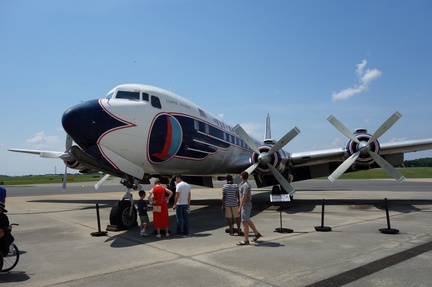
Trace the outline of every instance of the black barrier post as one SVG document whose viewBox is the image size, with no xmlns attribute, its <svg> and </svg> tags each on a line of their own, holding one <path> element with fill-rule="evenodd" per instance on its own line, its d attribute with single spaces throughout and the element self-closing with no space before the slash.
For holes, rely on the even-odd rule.
<svg viewBox="0 0 432 287">
<path fill-rule="evenodd" d="M 282 206 L 284 202 L 290 202 L 291 198 L 289 194 L 285 191 L 281 191 L 279 187 L 280 186 L 275 185 L 272 189 L 272 193 L 270 196 L 270 202 L 277 202 L 277 204 L 273 204 L 274 206 L 279 205 L 280 219 L 280 228 L 275 228 L 275 232 L 282 233 L 291 233 L 294 231 L 291 229 L 282 227 Z"/>
<path fill-rule="evenodd" d="M 322 200 L 322 204 L 321 221 L 321 226 L 315 226 L 315 230 L 318 231 L 323 232 L 327 232 L 332 230 L 331 227 L 327 226 L 324 226 L 324 215 L 325 203 L 325 199 Z"/>
<path fill-rule="evenodd" d="M 106 231 L 101 231 L 100 221 L 99 206 L 97 203 L 96 206 L 97 219 L 98 227 L 98 231 L 96 232 L 92 232 L 91 235 L 94 236 L 106 236 L 108 232 Z"/>
<path fill-rule="evenodd" d="M 291 229 L 287 228 L 283 228 L 282 225 L 282 205 L 279 206 L 280 216 L 280 228 L 275 228 L 275 232 L 282 233 L 291 233 L 294 231 Z"/>
<path fill-rule="evenodd" d="M 398 231 L 400 230 L 391 228 L 390 224 L 390 220 L 389 216 L 388 207 L 387 198 L 384 199 L 385 203 L 386 216 L 387 222 L 387 228 L 385 228 L 379 229 L 380 232 L 384 234 L 396 234 L 400 232 Z"/>
</svg>

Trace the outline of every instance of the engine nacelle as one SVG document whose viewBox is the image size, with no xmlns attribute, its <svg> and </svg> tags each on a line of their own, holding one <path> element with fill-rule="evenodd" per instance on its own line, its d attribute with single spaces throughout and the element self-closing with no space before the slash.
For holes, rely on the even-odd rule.
<svg viewBox="0 0 432 287">
<path fill-rule="evenodd" d="M 76 160 L 72 160 L 74 161 L 65 161 L 65 163 L 67 166 L 69 168 L 77 170 L 81 173 L 91 173 L 98 172 L 98 171 L 90 169 L 87 167 L 83 165 L 78 161 Z"/>
<path fill-rule="evenodd" d="M 260 155 L 254 152 L 251 157 L 251 164 L 259 163 L 255 170 L 257 172 L 263 175 L 272 174 L 272 173 L 267 164 L 271 165 L 281 172 L 285 170 L 288 159 L 288 154 L 281 149 L 269 156 L 268 153 L 272 147 L 267 145 L 263 145 L 258 148 Z"/>
<path fill-rule="evenodd" d="M 345 147 L 345 151 L 347 158 L 356 153 L 360 150 L 360 154 L 355 162 L 355 166 L 359 169 L 366 169 L 375 162 L 370 155 L 368 151 L 375 152 L 373 153 L 379 154 L 380 150 L 380 143 L 376 140 L 368 144 L 367 144 L 372 135 L 368 134 L 365 129 L 359 129 L 354 132 L 354 136 L 357 138 L 360 143 L 357 143 L 351 140 L 347 142 Z"/>
<path fill-rule="evenodd" d="M 84 165 L 70 154 L 71 153 L 66 152 L 60 156 L 60 159 L 62 159 L 67 167 L 73 169 L 77 170 L 81 173 L 90 173 L 99 172 L 99 171 L 88 167 Z"/>
</svg>

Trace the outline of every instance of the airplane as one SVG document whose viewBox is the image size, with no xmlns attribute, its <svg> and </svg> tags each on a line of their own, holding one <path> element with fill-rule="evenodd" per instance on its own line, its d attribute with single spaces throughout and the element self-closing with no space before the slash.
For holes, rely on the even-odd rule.
<svg viewBox="0 0 432 287">
<path fill-rule="evenodd" d="M 343 147 L 311 151 L 290 153 L 283 148 L 301 132 L 296 126 L 276 142 L 271 137 L 270 118 L 267 113 L 265 139 L 261 141 L 249 136 L 240 125 L 233 126 L 226 123 L 219 117 L 201 108 L 192 102 L 169 91 L 154 86 L 138 84 L 124 84 L 115 87 L 103 98 L 86 101 L 67 109 L 62 116 L 62 125 L 67 134 L 65 152 L 12 149 L 8 151 L 37 154 L 42 157 L 59 158 L 65 162 L 66 168 L 75 169 L 82 173 L 93 172 L 101 172 L 106 174 L 95 186 L 96 190 L 110 175 L 122 178 L 121 183 L 128 189 L 118 205 L 113 207 L 110 214 L 110 223 L 120 229 L 127 229 L 135 226 L 137 217 L 130 189 L 141 188 L 140 184 L 149 184 L 151 178 L 158 178 L 172 190 L 175 190 L 174 176 L 181 173 L 185 181 L 191 184 L 209 187 L 213 187 L 212 177 L 230 174 L 240 174 L 243 170 L 252 175 L 258 188 L 270 186 L 292 197 L 295 191 L 290 182 L 328 176 L 329 180 L 334 181 L 343 173 L 379 167 L 385 170 L 398 181 L 403 181 L 404 177 L 393 167 L 402 165 L 405 153 L 432 149 L 432 138 L 428 139 L 386 143 L 379 143 L 378 138 L 388 130 L 402 115 L 398 112 L 393 113 L 371 136 L 366 129 L 358 129 L 352 132 L 332 115 L 327 120 L 349 139 Z M 67 181 L 63 180 L 63 190 Z"/>
</svg>

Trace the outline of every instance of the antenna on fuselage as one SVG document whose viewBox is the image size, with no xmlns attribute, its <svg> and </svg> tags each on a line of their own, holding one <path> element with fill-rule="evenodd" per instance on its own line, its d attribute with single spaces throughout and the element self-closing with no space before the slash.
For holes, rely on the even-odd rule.
<svg viewBox="0 0 432 287">
<path fill-rule="evenodd" d="M 275 142 L 271 137 L 270 119 L 269 113 L 267 113 L 266 118 L 266 123 L 265 134 L 264 143 L 269 144 L 275 144 Z"/>
</svg>

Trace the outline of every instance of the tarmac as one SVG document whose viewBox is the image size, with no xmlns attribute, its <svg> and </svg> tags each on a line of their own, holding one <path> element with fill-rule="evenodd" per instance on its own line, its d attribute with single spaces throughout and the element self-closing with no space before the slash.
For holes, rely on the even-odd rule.
<svg viewBox="0 0 432 287">
<path fill-rule="evenodd" d="M 243 236 L 230 236 L 226 231 L 227 226 L 221 207 L 220 183 L 216 188 L 193 187 L 190 220 L 191 235 L 187 238 L 169 237 L 155 238 L 154 233 L 147 237 L 140 237 L 138 227 L 123 231 L 108 231 L 107 235 L 91 236 L 99 230 L 96 203 L 99 207 L 101 231 L 108 227 L 111 208 L 124 195 L 124 189 L 116 181 L 108 182 L 96 192 L 91 184 L 69 184 L 67 192 L 62 192 L 54 185 L 9 187 L 6 205 L 10 221 L 21 224 L 12 230 L 20 251 L 20 261 L 12 271 L 0 274 L 1 286 L 257 286 L 417 286 L 432 286 L 432 179 L 424 180 L 407 180 L 401 184 L 390 181 L 357 181 L 339 180 L 336 185 L 323 180 L 315 180 L 292 184 L 298 190 L 294 195 L 294 202 L 273 205 L 269 200 L 271 190 L 253 188 L 253 201 L 252 220 L 263 237 L 248 246 L 236 246 Z M 170 208 L 170 229 L 175 233 L 175 212 Z M 388 228 L 390 223 L 391 227 L 400 231 L 396 234 L 384 234 L 378 230 Z M 329 226 L 330 232 L 319 232 L 314 229 L 318 226 Z M 275 232 L 279 228 L 292 229 L 291 233 Z M 388 198 L 388 221 L 384 198 Z"/>
</svg>

